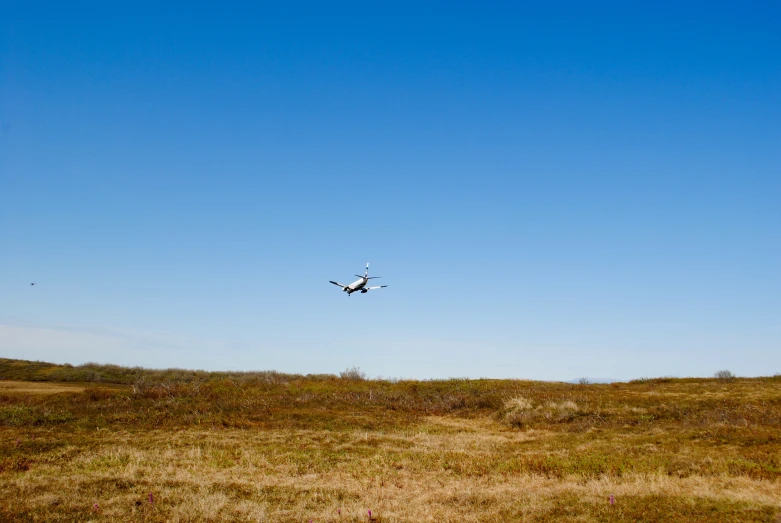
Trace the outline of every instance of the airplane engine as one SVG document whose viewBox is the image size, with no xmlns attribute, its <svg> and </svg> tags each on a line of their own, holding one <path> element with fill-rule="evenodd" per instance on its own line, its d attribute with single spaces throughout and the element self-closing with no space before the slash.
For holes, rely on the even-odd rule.
<svg viewBox="0 0 781 523">
<path fill-rule="evenodd" d="M 367 293 L 368 291 L 367 289 L 363 289 L 362 288 L 361 293 Z"/>
</svg>

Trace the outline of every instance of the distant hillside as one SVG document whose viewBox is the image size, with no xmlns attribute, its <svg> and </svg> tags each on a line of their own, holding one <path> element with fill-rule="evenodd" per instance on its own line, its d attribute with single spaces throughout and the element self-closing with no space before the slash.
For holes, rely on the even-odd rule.
<svg viewBox="0 0 781 523">
<path fill-rule="evenodd" d="M 199 370 L 171 369 L 159 370 L 136 367 L 125 367 L 109 364 L 88 363 L 75 366 L 68 364 L 58 364 L 43 362 L 0 358 L 0 380 L 17 380 L 39 382 L 43 381 L 64 382 L 86 382 L 124 384 L 134 384 L 140 381 L 157 382 L 203 382 L 228 378 L 241 381 L 249 379 L 276 382 L 283 382 L 306 377 L 312 379 L 337 379 L 334 375 L 303 375 L 281 373 L 273 371 L 235 372 L 210 372 Z"/>
<path fill-rule="evenodd" d="M 576 384 L 607 384 L 621 382 L 625 380 L 620 380 L 608 378 L 593 378 L 585 377 L 571 380 L 565 383 Z"/>
</svg>

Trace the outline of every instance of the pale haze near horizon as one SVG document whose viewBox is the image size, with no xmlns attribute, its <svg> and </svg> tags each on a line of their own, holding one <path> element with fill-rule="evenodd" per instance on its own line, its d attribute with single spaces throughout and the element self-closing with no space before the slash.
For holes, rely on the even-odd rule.
<svg viewBox="0 0 781 523">
<path fill-rule="evenodd" d="M 260 7 L 241 12 L 162 9 L 129 13 L 109 7 L 55 7 L 44 15 L 19 4 L 0 23 L 0 357 L 73 363 L 96 362 L 136 366 L 331 373 L 356 365 L 371 376 L 420 378 L 497 377 L 568 380 L 582 376 L 623 379 L 651 376 L 709 376 L 723 368 L 743 377 L 781 373 L 781 91 L 779 7 L 723 3 L 705 10 L 681 7 L 636 8 L 606 4 L 544 8 L 427 8 L 295 9 Z M 350 283 L 368 261 L 387 289 L 349 298 L 328 280 Z"/>
</svg>

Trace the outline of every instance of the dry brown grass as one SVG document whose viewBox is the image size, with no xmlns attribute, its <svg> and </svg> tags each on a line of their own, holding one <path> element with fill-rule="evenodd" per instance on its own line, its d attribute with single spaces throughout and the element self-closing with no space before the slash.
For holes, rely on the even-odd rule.
<svg viewBox="0 0 781 523">
<path fill-rule="evenodd" d="M 382 521 L 605 521 L 612 520 L 771 521 L 781 504 L 781 483 L 726 474 L 680 475 L 655 472 L 562 476 L 502 467 L 503 462 L 516 456 L 555 454 L 569 457 L 588 450 L 569 441 L 570 436 L 544 431 L 510 432 L 483 420 L 459 420 L 432 418 L 407 433 L 252 430 L 232 429 L 131 432 L 99 430 L 92 434 L 57 435 L 44 431 L 30 431 L 20 444 L 41 448 L 27 469 L 4 474 L 0 517 L 52 521 L 365 521 L 369 509 Z M 614 450 L 624 454 L 646 436 L 635 433 Z M 615 494 L 616 506 L 608 503 L 609 494 Z M 148 493 L 152 491 L 154 503 L 149 503 Z"/>
<path fill-rule="evenodd" d="M 772 378 L 751 380 L 658 380 L 616 385 L 576 385 L 504 381 L 387 382 L 329 379 L 297 379 L 287 383 L 205 381 L 193 389 L 176 383 L 146 383 L 135 391 L 87 387 L 77 394 L 0 394 L 0 521 L 258 521 L 305 522 L 368 521 L 368 509 L 377 521 L 395 522 L 452 521 L 479 522 L 508 521 L 776 521 L 781 509 L 781 380 Z"/>
<path fill-rule="evenodd" d="M 86 387 L 72 384 L 36 382 L 14 381 L 0 381 L 0 395 L 9 394 L 26 394 L 41 395 L 56 394 L 66 392 L 74 393 L 83 392 Z"/>
</svg>

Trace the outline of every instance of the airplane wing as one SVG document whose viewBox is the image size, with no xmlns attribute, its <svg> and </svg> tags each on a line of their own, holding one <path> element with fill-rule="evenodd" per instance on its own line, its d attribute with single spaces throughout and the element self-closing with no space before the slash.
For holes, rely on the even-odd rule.
<svg viewBox="0 0 781 523">
<path fill-rule="evenodd" d="M 346 286 L 334 281 L 328 281 L 331 283 L 340 287 L 344 289 Z"/>
<path fill-rule="evenodd" d="M 370 290 L 384 288 L 388 286 L 386 285 L 381 285 L 383 286 L 379 286 L 365 287 L 365 288 L 367 291 Z"/>
</svg>

